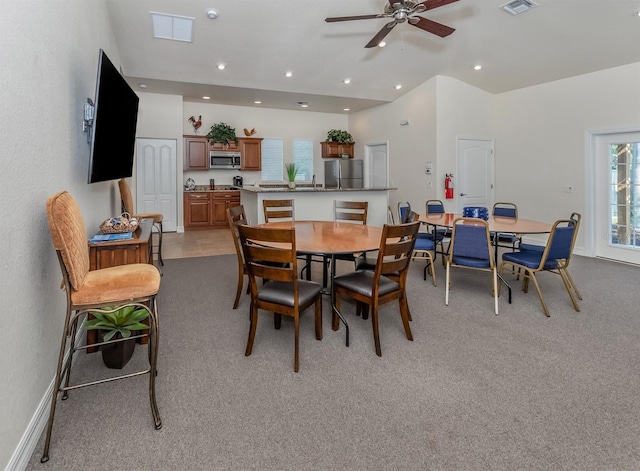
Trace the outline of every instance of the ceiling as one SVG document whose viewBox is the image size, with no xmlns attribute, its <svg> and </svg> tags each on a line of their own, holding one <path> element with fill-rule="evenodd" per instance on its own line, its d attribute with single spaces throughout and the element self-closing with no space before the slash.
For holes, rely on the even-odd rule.
<svg viewBox="0 0 640 471">
<path fill-rule="evenodd" d="M 457 29 L 451 36 L 441 38 L 405 23 L 397 25 L 387 37 L 387 47 L 366 49 L 364 45 L 390 20 L 384 18 L 326 24 L 325 17 L 376 14 L 384 12 L 384 1 L 378 0 L 106 0 L 120 56 L 122 69 L 129 83 L 138 91 L 183 95 L 185 101 L 285 109 L 300 109 L 298 102 L 309 102 L 309 111 L 344 113 L 357 111 L 391 101 L 436 75 L 452 77 L 492 93 L 498 93 L 640 61 L 640 0 L 535 0 L 538 6 L 514 16 L 500 8 L 507 0 L 461 0 L 426 12 L 419 15 Z M 192 43 L 153 38 L 150 11 L 195 18 Z M 218 19 L 209 19 L 206 12 L 211 9 L 217 10 Z M 218 63 L 226 64 L 226 70 L 217 70 Z M 474 64 L 482 64 L 482 70 L 474 71 Z M 293 77 L 285 78 L 285 71 L 293 71 Z M 139 83 L 146 83 L 147 89 L 139 89 Z M 345 78 L 351 78 L 351 84 L 342 83 Z"/>
</svg>

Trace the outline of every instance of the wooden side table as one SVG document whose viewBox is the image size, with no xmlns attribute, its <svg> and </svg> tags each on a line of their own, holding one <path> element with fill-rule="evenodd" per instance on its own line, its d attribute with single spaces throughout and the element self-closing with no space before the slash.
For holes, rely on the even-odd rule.
<svg viewBox="0 0 640 471">
<path fill-rule="evenodd" d="M 151 237 L 151 232 L 153 220 L 149 218 L 144 218 L 139 221 L 139 226 L 134 233 L 131 239 L 108 242 L 94 243 L 88 241 L 90 265 L 90 271 L 94 270 L 129 264 L 140 263 L 146 263 L 153 264 L 153 259 Z M 98 331 L 91 330 L 87 332 L 87 345 L 90 345 L 98 341 Z M 92 353 L 98 350 L 96 347 L 90 347 L 86 349 L 86 353 Z M 148 338 L 144 338 L 139 341 L 143 343 L 148 343 Z"/>
</svg>

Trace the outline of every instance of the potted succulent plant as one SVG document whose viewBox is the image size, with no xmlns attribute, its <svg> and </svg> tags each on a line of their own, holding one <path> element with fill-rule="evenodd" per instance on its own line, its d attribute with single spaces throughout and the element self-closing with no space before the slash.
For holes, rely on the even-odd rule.
<svg viewBox="0 0 640 471">
<path fill-rule="evenodd" d="M 232 141 L 237 145 L 238 143 L 238 139 L 236 135 L 235 128 L 233 128 L 229 125 L 223 122 L 212 125 L 210 130 L 206 136 L 211 144 L 220 143 L 226 146 Z"/>
<path fill-rule="evenodd" d="M 299 169 L 297 168 L 295 163 L 291 162 L 293 163 L 289 163 L 285 164 L 285 168 L 287 175 L 288 181 L 289 181 L 288 185 L 290 189 L 294 189 L 295 187 L 295 178 L 297 174 Z"/>
<path fill-rule="evenodd" d="M 128 339 L 131 335 L 133 331 L 143 330 L 149 327 L 141 322 L 148 318 L 149 314 L 147 310 L 139 306 L 134 305 L 131 305 L 120 308 L 114 307 L 108 307 L 98 311 L 90 311 L 94 318 L 87 321 L 84 327 L 88 330 L 100 330 L 102 341 L 108 341 L 121 338 Z M 125 366 L 132 356 L 135 346 L 135 339 L 131 339 L 121 342 L 117 342 L 101 346 L 103 361 L 108 368 L 121 369 Z"/>
<path fill-rule="evenodd" d="M 326 142 L 334 142 L 346 144 L 352 144 L 354 141 L 350 133 L 346 131 L 334 129 L 328 130 Z"/>
</svg>

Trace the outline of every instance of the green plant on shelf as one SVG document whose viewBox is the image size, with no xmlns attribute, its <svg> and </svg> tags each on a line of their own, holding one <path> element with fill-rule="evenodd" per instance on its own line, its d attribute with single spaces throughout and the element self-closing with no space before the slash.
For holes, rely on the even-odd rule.
<svg viewBox="0 0 640 471">
<path fill-rule="evenodd" d="M 212 125 L 210 130 L 205 137 L 213 144 L 217 143 L 221 143 L 224 145 L 228 145 L 232 140 L 237 146 L 238 142 L 238 139 L 236 135 L 235 128 L 233 128 L 229 125 L 223 122 Z"/>
<path fill-rule="evenodd" d="M 351 144 L 354 142 L 352 137 L 350 133 L 346 131 L 334 129 L 328 130 L 326 142 L 335 142 L 345 144 Z"/>
<path fill-rule="evenodd" d="M 289 182 L 294 182 L 297 174 L 299 170 L 296 165 L 295 163 L 287 163 L 289 164 L 285 164 L 285 168 Z"/>
</svg>

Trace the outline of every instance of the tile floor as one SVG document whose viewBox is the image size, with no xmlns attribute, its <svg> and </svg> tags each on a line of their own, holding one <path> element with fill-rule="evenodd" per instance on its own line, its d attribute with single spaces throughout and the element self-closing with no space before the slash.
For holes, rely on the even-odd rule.
<svg viewBox="0 0 640 471">
<path fill-rule="evenodd" d="M 228 228 L 220 228 L 222 229 L 207 230 L 187 231 L 182 233 L 172 232 L 167 232 L 163 233 L 163 259 L 187 258 L 228 254 L 235 254 L 235 248 L 231 232 Z"/>
</svg>

